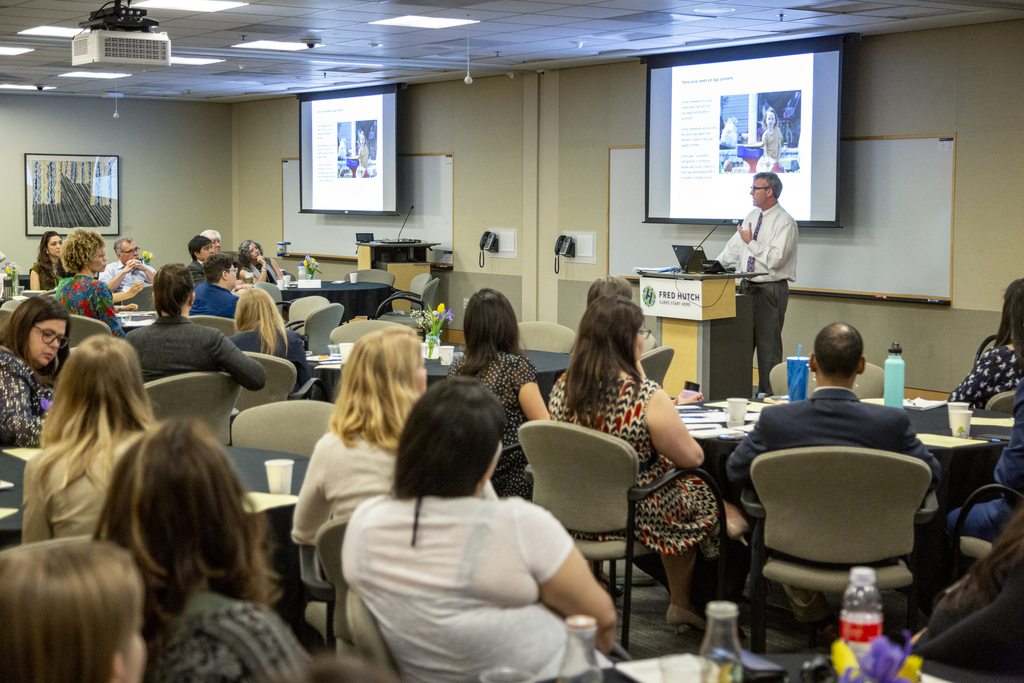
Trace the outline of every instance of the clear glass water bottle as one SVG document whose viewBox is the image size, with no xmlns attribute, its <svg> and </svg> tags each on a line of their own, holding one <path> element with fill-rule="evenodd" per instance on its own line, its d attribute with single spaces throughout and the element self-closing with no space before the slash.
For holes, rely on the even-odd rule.
<svg viewBox="0 0 1024 683">
<path fill-rule="evenodd" d="M 702 659 L 702 683 L 740 683 L 743 679 L 743 672 L 737 623 L 738 607 L 735 603 L 727 601 L 712 601 L 707 604 L 706 611 L 707 628 L 699 652 Z"/>
<path fill-rule="evenodd" d="M 840 616 L 840 636 L 855 655 L 860 656 L 869 651 L 871 640 L 882 635 L 883 625 L 883 616 L 881 596 L 876 586 L 876 571 L 869 567 L 852 567 L 850 573 L 850 583 L 843 596 L 843 604 Z"/>
<path fill-rule="evenodd" d="M 600 683 L 602 675 L 596 659 L 595 644 L 597 625 L 595 617 L 587 615 L 574 615 L 565 619 L 565 623 L 567 635 L 565 649 L 557 679 L 559 683 Z"/>
<path fill-rule="evenodd" d="M 899 408 L 903 407 L 905 381 L 905 365 L 902 355 L 902 349 L 898 342 L 893 342 L 888 352 L 888 357 L 884 365 L 884 405 Z"/>
</svg>

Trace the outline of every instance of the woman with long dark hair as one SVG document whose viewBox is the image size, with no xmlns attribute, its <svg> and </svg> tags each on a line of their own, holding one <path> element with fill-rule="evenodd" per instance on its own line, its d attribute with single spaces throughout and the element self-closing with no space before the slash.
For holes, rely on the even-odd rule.
<svg viewBox="0 0 1024 683">
<path fill-rule="evenodd" d="M 508 299 L 497 290 L 483 288 L 471 297 L 465 310 L 464 329 L 466 344 L 465 355 L 451 366 L 448 377 L 461 375 L 478 378 L 492 390 L 502 403 L 505 419 L 505 427 L 502 434 L 502 443 L 505 448 L 518 445 L 518 428 L 528 420 L 546 420 L 550 418 L 537 384 L 536 368 L 521 350 L 516 316 Z M 532 484 L 525 479 L 524 472 L 527 462 L 522 449 L 518 447 L 502 455 L 491 480 L 498 496 L 519 496 L 528 500 L 532 498 Z"/>
<path fill-rule="evenodd" d="M 50 290 L 55 288 L 61 278 L 66 277 L 60 258 L 62 243 L 62 238 L 60 234 L 53 230 L 44 232 L 41 239 L 36 261 L 30 270 L 30 290 Z"/>
</svg>

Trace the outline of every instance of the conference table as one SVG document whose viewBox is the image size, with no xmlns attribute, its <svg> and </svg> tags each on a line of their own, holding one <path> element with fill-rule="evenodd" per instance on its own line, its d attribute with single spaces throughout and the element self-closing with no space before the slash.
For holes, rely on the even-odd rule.
<svg viewBox="0 0 1024 683">
<path fill-rule="evenodd" d="M 342 322 L 346 322 L 356 317 L 375 318 L 378 307 L 392 294 L 393 289 L 390 285 L 374 282 L 362 282 L 352 283 L 345 281 L 322 281 L 321 287 L 298 287 L 293 281 L 288 287 L 281 290 L 282 300 L 293 301 L 302 297 L 315 295 L 324 297 L 332 303 L 339 303 L 345 307 Z"/>
</svg>

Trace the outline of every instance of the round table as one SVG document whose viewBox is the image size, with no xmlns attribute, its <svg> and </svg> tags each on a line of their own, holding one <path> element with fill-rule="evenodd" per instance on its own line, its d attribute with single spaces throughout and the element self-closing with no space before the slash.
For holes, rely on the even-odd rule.
<svg viewBox="0 0 1024 683">
<path fill-rule="evenodd" d="M 324 281 L 319 288 L 299 288 L 294 282 L 287 288 L 281 290 L 282 300 L 293 301 L 302 297 L 316 295 L 325 297 L 332 303 L 339 303 L 345 307 L 342 322 L 346 322 L 355 317 L 363 316 L 373 318 L 379 306 L 392 294 L 392 287 L 384 283 L 366 282 L 353 283 Z"/>
</svg>

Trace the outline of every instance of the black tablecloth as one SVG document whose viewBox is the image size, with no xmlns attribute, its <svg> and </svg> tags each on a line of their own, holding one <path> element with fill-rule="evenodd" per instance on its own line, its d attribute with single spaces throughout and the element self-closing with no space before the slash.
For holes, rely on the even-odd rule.
<svg viewBox="0 0 1024 683">
<path fill-rule="evenodd" d="M 292 301 L 302 297 L 314 295 L 323 296 L 333 303 L 341 303 L 345 308 L 342 323 L 360 316 L 371 317 L 375 316 L 377 309 L 391 294 L 393 290 L 388 284 L 370 282 L 364 283 L 356 283 L 342 282 L 338 283 L 324 281 L 320 288 L 299 288 L 293 283 L 290 287 L 281 290 L 283 301 Z"/>
</svg>

